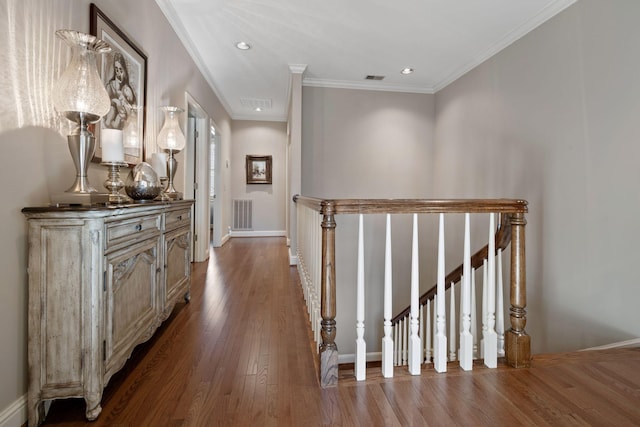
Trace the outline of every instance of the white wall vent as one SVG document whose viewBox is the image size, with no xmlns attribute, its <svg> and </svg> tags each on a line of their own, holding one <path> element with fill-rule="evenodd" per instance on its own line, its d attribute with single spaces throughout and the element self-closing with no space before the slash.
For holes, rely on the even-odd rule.
<svg viewBox="0 0 640 427">
<path fill-rule="evenodd" d="M 252 221 L 252 213 L 253 209 L 252 204 L 252 200 L 248 200 L 235 199 L 233 202 L 233 230 L 253 230 Z"/>
</svg>

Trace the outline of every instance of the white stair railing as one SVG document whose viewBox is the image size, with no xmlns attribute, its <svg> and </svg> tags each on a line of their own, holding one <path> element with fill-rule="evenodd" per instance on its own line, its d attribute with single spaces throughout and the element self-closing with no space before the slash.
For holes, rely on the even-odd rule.
<svg viewBox="0 0 640 427">
<path fill-rule="evenodd" d="M 451 283 L 448 289 L 444 291 L 444 217 L 441 213 L 438 243 L 438 286 L 434 298 L 418 306 L 418 319 L 413 314 L 416 297 L 417 267 L 418 260 L 417 247 L 417 215 L 413 215 L 414 231 L 412 241 L 411 310 L 408 316 L 399 320 L 396 325 L 399 329 L 393 327 L 393 337 L 386 340 L 387 347 L 383 349 L 383 359 L 394 351 L 389 346 L 395 344 L 399 357 L 393 358 L 395 366 L 409 365 L 409 372 L 413 375 L 418 375 L 419 369 L 411 366 L 414 355 L 412 340 L 417 339 L 421 341 L 421 364 L 433 362 L 436 372 L 446 372 L 448 362 L 458 361 L 462 370 L 473 370 L 473 359 L 482 358 L 486 367 L 497 368 L 497 357 L 504 357 L 504 317 L 502 267 L 502 249 L 495 250 L 495 223 L 494 214 L 489 215 L 489 227 L 492 231 L 488 246 L 488 252 L 496 255 L 483 260 L 482 275 L 482 332 L 480 350 L 478 355 L 478 340 L 476 316 L 476 304 L 475 269 L 471 268 L 470 245 L 470 216 L 468 212 L 465 216 L 463 271 L 460 282 L 459 325 L 457 316 L 455 283 Z M 385 271 L 389 272 L 388 282 L 385 280 L 385 294 L 391 294 L 391 268 L 390 262 L 391 230 L 387 227 L 387 246 L 385 250 L 390 252 L 385 259 Z M 445 295 L 449 300 L 449 313 L 445 312 Z M 384 376 L 392 376 L 392 370 L 387 366 Z M 448 336 L 446 329 L 446 318 L 449 319 Z M 431 301 L 433 301 L 433 319 L 431 315 Z M 416 322 L 417 336 L 413 333 Z M 385 323 L 390 316 L 386 312 Z M 390 224 L 390 215 L 386 215 Z"/>
<path fill-rule="evenodd" d="M 472 317 L 471 304 L 472 300 L 471 291 L 471 277 L 472 275 L 470 249 L 470 230 L 469 213 L 465 213 L 465 220 L 464 242 L 463 253 L 463 269 L 461 299 L 461 321 L 460 344 L 460 367 L 464 370 L 468 371 L 472 369 L 474 355 L 473 346 L 472 326 L 475 327 L 475 322 L 472 322 Z"/>
<path fill-rule="evenodd" d="M 390 214 L 386 214 L 385 256 L 384 285 L 384 327 L 384 336 L 382 340 L 382 377 L 389 378 L 393 377 L 393 370 L 394 362 L 397 364 L 397 357 L 394 361 L 393 353 L 394 342 L 392 334 L 392 325 L 391 321 L 392 317 L 392 272 L 391 225 Z"/>
<path fill-rule="evenodd" d="M 356 380 L 361 381 L 366 379 L 366 343 L 364 339 L 364 319 L 365 315 L 364 300 L 365 287 L 364 272 L 364 241 L 363 216 L 361 213 L 359 216 L 358 248 L 357 269 L 356 304 L 356 347 L 355 370 Z"/>
<path fill-rule="evenodd" d="M 411 299 L 410 320 L 409 355 L 409 371 L 411 375 L 419 375 L 421 371 L 422 353 L 421 339 L 418 335 L 419 328 L 418 324 L 419 302 L 419 261 L 418 238 L 418 216 L 414 213 L 413 218 L 412 256 L 411 269 Z"/>
<path fill-rule="evenodd" d="M 365 258 L 364 223 L 368 213 L 386 213 L 386 227 L 384 265 L 384 299 L 380 321 L 384 332 L 381 343 L 383 378 L 394 377 L 394 366 L 408 365 L 410 375 L 419 375 L 423 364 L 432 362 L 435 372 L 447 372 L 447 363 L 457 361 L 463 370 L 473 370 L 473 359 L 480 356 L 488 368 L 497 367 L 497 358 L 504 355 L 511 366 L 528 366 L 530 358 L 530 340 L 524 331 L 526 298 L 524 290 L 524 233 L 526 202 L 515 200 L 434 201 L 420 200 L 323 200 L 300 197 L 304 203 L 298 203 L 298 267 L 314 335 L 319 344 L 321 386 L 328 386 L 337 383 L 337 358 L 335 310 L 335 215 L 359 213 L 356 278 L 355 375 L 358 381 L 366 379 L 367 346 L 364 339 L 367 310 L 365 303 L 365 263 L 380 263 Z M 400 315 L 392 319 L 393 279 L 391 214 L 411 213 L 413 221 L 410 292 L 409 307 Z M 436 286 L 420 298 L 420 267 L 418 214 L 439 214 Z M 464 247 L 461 265 L 445 277 L 445 213 L 465 213 Z M 470 256 L 470 217 L 489 213 L 489 241 L 486 247 Z M 502 276 L 502 250 L 514 235 L 511 252 L 510 313 L 511 330 L 506 334 L 504 327 L 504 292 Z M 476 299 L 476 267 L 482 268 L 481 334 L 477 330 Z M 509 234 L 501 233 L 500 248 L 496 248 L 495 212 L 499 212 L 509 224 Z M 449 252 L 446 257 L 460 258 Z M 460 283 L 459 294 L 455 288 Z"/>
<path fill-rule="evenodd" d="M 298 205 L 297 212 L 297 248 L 298 270 L 308 314 L 315 342 L 320 342 L 320 334 L 321 330 L 320 323 L 320 289 L 321 267 L 321 218 L 314 209 L 302 205 Z"/>
</svg>

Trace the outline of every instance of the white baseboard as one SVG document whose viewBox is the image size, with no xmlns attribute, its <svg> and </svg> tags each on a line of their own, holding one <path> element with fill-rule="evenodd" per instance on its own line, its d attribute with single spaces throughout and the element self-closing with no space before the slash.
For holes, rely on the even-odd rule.
<svg viewBox="0 0 640 427">
<path fill-rule="evenodd" d="M 640 347 L 640 338 L 635 338 L 637 339 L 633 339 L 619 342 L 605 345 L 601 346 L 594 347 L 581 350 L 580 351 L 600 350 L 620 348 L 635 347 Z"/>
<path fill-rule="evenodd" d="M 292 253 L 291 250 L 291 248 L 289 248 L 289 265 L 292 266 L 296 266 L 298 263 L 298 259 L 297 255 Z"/>
<path fill-rule="evenodd" d="M 0 427 L 19 427 L 27 422 L 27 395 L 25 394 L 19 398 L 7 407 L 0 412 Z"/>
<path fill-rule="evenodd" d="M 262 231 L 235 231 L 231 230 L 230 233 L 230 237 L 234 238 L 237 237 L 286 237 L 286 230 Z"/>
<path fill-rule="evenodd" d="M 355 363 L 355 354 L 338 354 L 338 363 L 341 364 L 351 363 Z M 383 353 L 379 352 L 366 353 L 366 361 L 370 362 L 371 361 L 382 361 L 382 354 Z"/>
<path fill-rule="evenodd" d="M 223 236 L 221 240 L 221 246 L 223 246 L 230 238 L 231 237 L 230 234 L 227 234 Z"/>
</svg>

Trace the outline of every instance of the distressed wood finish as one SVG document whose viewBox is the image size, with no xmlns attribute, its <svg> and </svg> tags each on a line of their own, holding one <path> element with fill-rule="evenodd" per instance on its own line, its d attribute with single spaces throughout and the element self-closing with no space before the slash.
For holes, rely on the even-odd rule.
<svg viewBox="0 0 640 427">
<path fill-rule="evenodd" d="M 94 207 L 35 207 L 23 209 L 29 227 L 29 321 L 28 355 L 29 373 L 28 408 L 29 426 L 38 426 L 43 420 L 43 400 L 82 396 L 86 403 L 85 416 L 92 421 L 100 414 L 103 389 L 110 379 L 125 363 L 136 345 L 148 340 L 171 311 L 177 300 L 190 293 L 190 245 L 191 201 Z"/>
</svg>

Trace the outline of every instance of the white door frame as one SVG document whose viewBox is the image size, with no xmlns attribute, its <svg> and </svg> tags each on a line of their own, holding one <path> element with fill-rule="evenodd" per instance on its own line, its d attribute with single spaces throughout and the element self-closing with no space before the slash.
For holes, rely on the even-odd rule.
<svg viewBox="0 0 640 427">
<path fill-rule="evenodd" d="M 220 197 L 222 185 L 221 178 L 221 135 L 218 128 L 214 122 L 210 118 L 209 142 L 210 148 L 212 143 L 215 151 L 214 179 L 215 181 L 215 199 L 213 203 L 213 226 L 212 247 L 222 247 L 222 201 Z M 215 136 L 211 137 L 211 129 L 215 129 Z"/>
<path fill-rule="evenodd" d="M 194 199 L 195 203 L 192 209 L 193 224 L 192 229 L 193 241 L 192 260 L 197 263 L 209 258 L 209 241 L 210 237 L 209 214 L 209 118 L 206 112 L 200 105 L 189 93 L 185 92 L 187 111 L 185 115 L 185 129 L 187 129 L 187 145 L 185 155 L 184 179 L 185 187 L 184 199 Z M 191 116 L 196 120 L 190 120 Z"/>
</svg>

